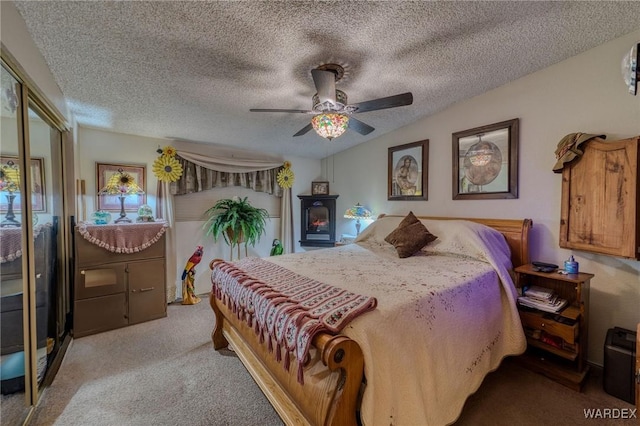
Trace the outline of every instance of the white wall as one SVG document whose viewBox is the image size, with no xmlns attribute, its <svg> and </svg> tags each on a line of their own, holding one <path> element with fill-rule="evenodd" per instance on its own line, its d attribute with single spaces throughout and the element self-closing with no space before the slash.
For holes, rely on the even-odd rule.
<svg viewBox="0 0 640 426">
<path fill-rule="evenodd" d="M 332 188 L 341 195 L 338 201 L 338 212 L 357 201 L 373 209 L 375 213 L 405 213 L 412 209 L 416 214 L 465 217 L 532 218 L 534 225 L 532 233 L 532 259 L 560 264 L 572 254 L 580 264 L 580 271 L 596 274 L 591 284 L 589 330 L 589 361 L 602 364 L 604 341 L 608 327 L 619 326 L 634 330 L 640 319 L 640 261 L 559 249 L 559 226 L 561 191 L 561 176 L 552 172 L 557 144 L 562 137 L 573 132 L 604 134 L 611 140 L 640 135 L 640 97 L 628 94 L 621 75 L 621 58 L 640 38 L 640 30 L 479 96 L 459 103 L 441 112 L 372 141 L 323 160 L 323 167 L 328 167 Z M 511 200 L 452 200 L 452 133 L 506 120 L 520 118 L 519 198 Z M 423 139 L 430 139 L 428 201 L 387 201 L 387 148 Z M 353 222 L 343 218 L 338 232 L 353 233 Z"/>
<path fill-rule="evenodd" d="M 126 164 L 146 164 L 146 183 L 147 203 L 156 211 L 157 180 L 150 168 L 157 157 L 156 148 L 171 145 L 179 149 L 192 152 L 207 152 L 211 147 L 181 141 L 173 143 L 167 140 L 109 132 L 79 126 L 77 155 L 79 172 L 76 178 L 85 180 L 86 193 L 85 197 L 87 218 L 91 218 L 91 213 L 96 210 L 96 162 Z M 203 221 L 197 220 L 176 222 L 176 258 L 166 260 L 176 262 L 178 275 L 175 280 L 180 283 L 180 276 L 187 261 L 198 245 L 204 245 L 204 257 L 197 269 L 195 280 L 195 289 L 198 294 L 209 293 L 211 285 L 208 270 L 208 262 L 215 258 L 230 259 L 229 247 L 221 239 L 217 242 L 204 236 L 202 230 Z M 296 251 L 300 251 L 299 240 L 300 203 L 296 195 L 309 193 L 312 180 L 317 179 L 321 175 L 320 160 L 287 157 L 283 159 L 291 162 L 295 177 L 294 185 L 292 189 L 293 201 L 294 237 Z M 280 231 L 279 218 L 275 217 L 267 222 L 267 232 L 255 247 L 249 247 L 249 255 L 260 256 L 269 256 L 272 241 Z M 234 188 L 222 188 L 218 192 L 227 194 Z M 131 211 L 128 215 L 134 221 L 137 214 Z M 211 198 L 218 199 L 217 192 L 213 189 Z M 259 153 L 246 153 L 257 157 L 266 157 Z M 241 255 L 244 257 L 244 246 Z"/>
<path fill-rule="evenodd" d="M 12 1 L 0 1 L 0 38 L 4 46 L 15 59 L 37 87 L 67 120 L 70 116 L 65 99 L 59 87 L 55 81 L 44 59 L 29 34 L 24 21 Z"/>
</svg>

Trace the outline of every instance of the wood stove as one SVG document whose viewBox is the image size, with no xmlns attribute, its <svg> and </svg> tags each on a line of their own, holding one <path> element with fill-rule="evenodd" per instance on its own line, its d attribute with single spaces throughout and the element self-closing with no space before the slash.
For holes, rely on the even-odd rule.
<svg viewBox="0 0 640 426">
<path fill-rule="evenodd" d="M 300 244 L 304 247 L 331 247 L 335 246 L 336 204 L 337 195 L 297 195 L 301 200 L 301 235 Z"/>
</svg>

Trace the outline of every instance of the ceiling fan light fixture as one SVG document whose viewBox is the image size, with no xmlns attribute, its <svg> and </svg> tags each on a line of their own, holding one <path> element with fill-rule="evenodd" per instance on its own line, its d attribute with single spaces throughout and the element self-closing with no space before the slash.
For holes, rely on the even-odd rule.
<svg viewBox="0 0 640 426">
<path fill-rule="evenodd" d="M 318 112 L 343 112 L 347 106 L 347 96 L 345 92 L 335 89 L 335 102 L 321 102 L 318 94 L 316 93 L 312 98 L 313 107 L 313 111 Z"/>
<path fill-rule="evenodd" d="M 340 136 L 348 129 L 349 117 L 347 114 L 329 112 L 315 115 L 311 120 L 312 126 L 318 135 L 324 138 L 331 140 Z"/>
</svg>

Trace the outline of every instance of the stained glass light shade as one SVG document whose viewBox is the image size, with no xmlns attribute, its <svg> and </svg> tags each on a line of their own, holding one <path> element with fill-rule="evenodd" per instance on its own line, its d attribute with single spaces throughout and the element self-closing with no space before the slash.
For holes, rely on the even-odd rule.
<svg viewBox="0 0 640 426">
<path fill-rule="evenodd" d="M 7 192 L 6 196 L 8 205 L 7 212 L 4 220 L 0 223 L 0 227 L 20 227 L 20 222 L 15 219 L 15 215 L 13 209 L 13 203 L 17 193 L 20 192 L 20 172 L 18 166 L 11 161 L 6 162 L 8 163 L 0 166 L 0 191 Z"/>
<path fill-rule="evenodd" d="M 145 193 L 138 185 L 132 175 L 120 169 L 110 177 L 106 185 L 99 191 L 98 195 L 132 195 L 136 194 L 141 195 Z"/>
<path fill-rule="evenodd" d="M 349 116 L 345 114 L 330 112 L 326 113 L 322 113 L 314 116 L 311 121 L 312 126 L 318 135 L 331 140 L 340 136 L 347 130 L 349 121 Z"/>
<path fill-rule="evenodd" d="M 130 223 L 131 219 L 127 218 L 124 206 L 124 200 L 129 195 L 142 195 L 144 192 L 135 181 L 132 175 L 118 168 L 118 171 L 111 176 L 104 188 L 99 191 L 97 195 L 117 195 L 119 198 L 121 206 L 120 217 L 114 221 L 116 223 Z"/>
<path fill-rule="evenodd" d="M 13 163 L 13 161 L 8 161 L 7 164 L 0 165 L 0 191 L 5 191 L 11 193 L 15 192 L 19 192 L 20 178 L 20 172 L 18 166 Z"/>
<path fill-rule="evenodd" d="M 351 219 L 356 219 L 356 227 L 357 235 L 359 234 L 361 225 L 360 223 L 360 219 L 370 219 L 372 216 L 372 212 L 363 206 L 358 203 L 355 206 L 351 207 L 345 211 L 344 218 Z"/>
</svg>

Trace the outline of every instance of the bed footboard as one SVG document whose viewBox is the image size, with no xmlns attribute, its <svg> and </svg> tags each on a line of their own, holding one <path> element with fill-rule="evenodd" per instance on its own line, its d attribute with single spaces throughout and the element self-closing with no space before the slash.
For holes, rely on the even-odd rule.
<svg viewBox="0 0 640 426">
<path fill-rule="evenodd" d="M 269 352 L 265 344 L 261 344 L 255 332 L 245 322 L 240 320 L 211 292 L 210 304 L 215 314 L 216 322 L 212 335 L 213 347 L 218 350 L 228 347 L 236 352 L 242 362 L 285 423 L 289 425 L 357 425 L 360 391 L 363 381 L 363 374 L 364 363 L 361 349 L 357 343 L 345 336 L 320 333 L 314 337 L 308 361 L 304 367 L 304 384 L 300 384 L 297 379 L 297 363 L 292 362 L 289 371 L 285 370 L 281 362 L 276 361 L 274 353 Z"/>
</svg>

